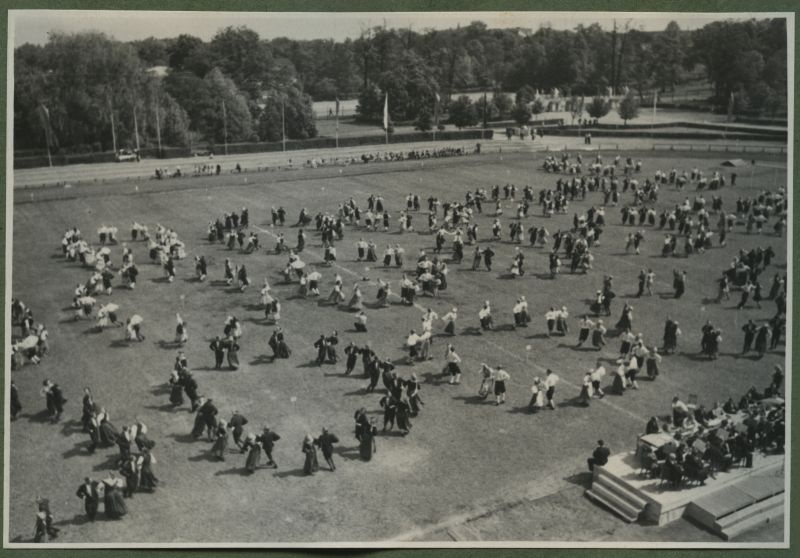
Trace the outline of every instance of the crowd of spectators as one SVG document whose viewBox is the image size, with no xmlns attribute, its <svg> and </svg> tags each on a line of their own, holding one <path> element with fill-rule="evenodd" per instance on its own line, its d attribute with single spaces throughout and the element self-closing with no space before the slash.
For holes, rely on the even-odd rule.
<svg viewBox="0 0 800 558">
<path fill-rule="evenodd" d="M 784 376 L 782 368 L 776 366 L 769 386 L 761 393 L 754 386 L 742 396 L 738 403 L 731 397 L 723 405 L 717 402 L 709 409 L 703 404 L 685 403 L 677 396 L 673 398 L 671 420 L 664 421 L 660 426 L 657 417 L 652 417 L 647 423 L 645 436 L 659 433 L 671 435 L 671 439 L 657 447 L 646 443 L 640 445 L 639 452 L 642 474 L 652 478 L 657 478 L 670 487 L 677 489 L 696 484 L 705 484 L 707 478 L 714 478 L 718 472 L 727 472 L 733 467 L 752 467 L 754 452 L 765 454 L 783 453 L 785 440 L 785 402 L 781 395 Z"/>
</svg>

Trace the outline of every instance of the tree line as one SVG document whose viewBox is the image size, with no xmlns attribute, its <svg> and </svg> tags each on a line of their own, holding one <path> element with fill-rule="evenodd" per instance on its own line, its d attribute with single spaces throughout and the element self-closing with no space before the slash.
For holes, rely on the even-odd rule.
<svg viewBox="0 0 800 558">
<path fill-rule="evenodd" d="M 395 122 L 414 121 L 420 129 L 428 129 L 444 117 L 457 126 L 472 126 L 483 120 L 513 119 L 522 122 L 542 109 L 535 92 L 559 89 L 567 98 L 580 98 L 581 109 L 600 104 L 610 88 L 616 92 L 627 86 L 634 106 L 656 91 L 667 92 L 690 79 L 706 77 L 714 92 L 708 101 L 724 111 L 784 114 L 787 106 L 787 49 L 784 19 L 715 22 L 689 32 L 672 22 L 659 32 L 643 32 L 621 24 L 608 31 L 595 24 L 578 26 L 572 30 L 491 29 L 481 22 L 444 30 L 391 29 L 383 27 L 368 28 L 358 38 L 341 41 L 325 40 L 261 39 L 255 31 L 242 27 L 221 29 L 209 42 L 190 35 L 121 43 L 100 33 L 51 34 L 45 46 L 26 44 L 15 49 L 15 148 L 41 148 L 45 144 L 71 150 L 98 150 L 134 146 L 137 137 L 141 146 L 280 140 L 285 135 L 292 140 L 317 136 L 311 102 L 358 97 L 358 119 L 381 124 L 385 97 L 388 91 L 390 119 Z M 466 90 L 488 92 L 476 102 L 452 94 Z M 513 98 L 501 91 L 515 91 Z"/>
</svg>

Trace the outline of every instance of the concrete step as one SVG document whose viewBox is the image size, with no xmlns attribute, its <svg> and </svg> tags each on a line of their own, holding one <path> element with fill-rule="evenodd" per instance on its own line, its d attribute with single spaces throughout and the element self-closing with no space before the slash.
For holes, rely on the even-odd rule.
<svg viewBox="0 0 800 558">
<path fill-rule="evenodd" d="M 771 521 L 783 515 L 785 498 L 783 493 L 782 493 L 747 507 L 718 520 L 715 524 L 713 530 L 727 540 L 757 526 Z"/>
<path fill-rule="evenodd" d="M 593 485 L 598 482 L 605 486 L 619 496 L 627 501 L 633 507 L 643 509 L 649 502 L 638 495 L 635 490 L 622 481 L 606 472 L 601 468 L 598 472 L 593 481 Z"/>
<path fill-rule="evenodd" d="M 784 510 L 782 505 L 771 509 L 764 513 L 754 516 L 727 529 L 721 533 L 721 537 L 725 540 L 729 540 L 734 538 L 745 532 L 765 524 L 772 522 L 782 521 Z"/>
<path fill-rule="evenodd" d="M 586 493 L 590 498 L 602 504 L 614 512 L 627 522 L 633 522 L 637 521 L 641 512 L 643 511 L 644 507 L 638 508 L 633 506 L 628 502 L 618 497 L 615 493 L 598 483 L 594 483 L 591 489 L 587 490 Z"/>
</svg>

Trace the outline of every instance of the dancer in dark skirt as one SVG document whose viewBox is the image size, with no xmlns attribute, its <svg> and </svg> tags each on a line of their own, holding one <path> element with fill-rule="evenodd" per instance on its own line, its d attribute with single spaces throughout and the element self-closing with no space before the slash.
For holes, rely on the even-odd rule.
<svg viewBox="0 0 800 558">
<path fill-rule="evenodd" d="M 303 470 L 305 475 L 312 475 L 319 471 L 319 467 L 317 453 L 312 437 L 307 434 L 304 439 L 302 446 L 302 452 L 305 454 L 305 458 Z"/>
<path fill-rule="evenodd" d="M 249 434 L 243 445 L 241 451 L 243 453 L 247 452 L 247 455 L 245 467 L 247 471 L 251 474 L 260 466 L 262 450 L 261 444 L 256 438 L 255 434 Z"/>
<path fill-rule="evenodd" d="M 127 514 L 127 508 L 123 499 L 122 490 L 123 483 L 122 479 L 117 478 L 112 471 L 109 477 L 103 480 L 104 492 L 104 506 L 106 517 L 116 520 L 121 518 Z"/>
<path fill-rule="evenodd" d="M 152 467 L 156 462 L 155 458 L 152 454 L 149 449 L 145 448 L 142 453 L 138 460 L 139 476 L 140 474 L 139 484 L 141 491 L 153 492 L 157 486 L 158 480 L 153 471 Z"/>
<path fill-rule="evenodd" d="M 171 404 L 176 407 L 182 405 L 184 402 L 183 390 L 184 388 L 182 379 L 180 375 L 177 371 L 173 370 L 169 379 L 170 393 L 169 399 Z"/>
<path fill-rule="evenodd" d="M 362 460 L 366 461 L 370 461 L 373 455 L 377 451 L 375 437 L 377 434 L 377 428 L 375 425 L 375 421 L 373 418 L 366 426 L 361 428 L 359 442 L 360 440 L 359 452 Z"/>
<path fill-rule="evenodd" d="M 224 420 L 220 420 L 214 434 L 215 441 L 211 451 L 212 456 L 216 459 L 221 461 L 225 461 L 225 454 L 228 444 L 228 428 L 226 423 Z"/>
</svg>

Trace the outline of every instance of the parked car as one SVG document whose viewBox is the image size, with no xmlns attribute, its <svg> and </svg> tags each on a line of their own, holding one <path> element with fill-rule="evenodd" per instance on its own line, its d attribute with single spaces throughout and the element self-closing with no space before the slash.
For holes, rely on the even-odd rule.
<svg viewBox="0 0 800 558">
<path fill-rule="evenodd" d="M 138 153 L 134 150 L 122 149 L 117 153 L 116 158 L 116 162 L 132 162 L 139 161 L 139 157 Z"/>
</svg>

